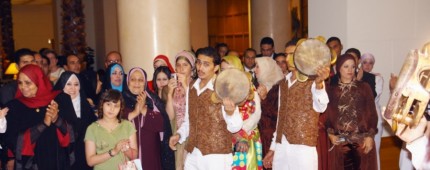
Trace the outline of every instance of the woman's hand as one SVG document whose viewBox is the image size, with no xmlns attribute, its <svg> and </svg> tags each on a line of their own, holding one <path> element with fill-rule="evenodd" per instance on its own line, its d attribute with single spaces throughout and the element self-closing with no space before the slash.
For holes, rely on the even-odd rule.
<svg viewBox="0 0 430 170">
<path fill-rule="evenodd" d="M 265 168 L 272 168 L 272 165 L 274 156 L 274 152 L 273 150 L 269 150 L 263 160 L 263 164 Z"/>
<path fill-rule="evenodd" d="M 44 124 L 49 127 L 50 126 L 52 122 L 52 118 L 48 113 L 48 111 L 45 115 L 44 120 Z"/>
<path fill-rule="evenodd" d="M 369 137 L 365 137 L 363 143 L 362 149 L 364 149 L 364 153 L 366 154 L 370 152 L 373 148 L 373 144 L 374 142 L 373 138 Z"/>
<path fill-rule="evenodd" d="M 56 121 L 58 118 L 58 111 L 59 113 L 58 105 L 53 99 L 50 104 L 48 106 L 46 113 L 47 116 L 48 114 L 51 118 L 51 121 L 53 122 L 57 122 Z"/>
<path fill-rule="evenodd" d="M 188 81 L 189 77 L 187 77 L 183 74 L 179 73 L 176 73 L 177 77 L 178 86 L 181 86 L 186 87 L 188 85 Z"/>
<path fill-rule="evenodd" d="M 342 142 L 339 141 L 339 137 L 335 135 L 331 134 L 328 134 L 328 136 L 330 140 L 333 145 L 338 145 Z"/>
<path fill-rule="evenodd" d="M 168 95 L 171 96 L 173 95 L 174 89 L 178 87 L 178 82 L 175 78 L 171 78 L 173 79 L 170 79 L 167 86 L 168 90 Z"/>
<path fill-rule="evenodd" d="M 260 100 L 264 100 L 267 96 L 268 93 L 267 88 L 265 85 L 261 84 L 260 85 L 257 89 L 258 90 L 256 90 L 259 95 L 259 97 L 262 99 Z"/>
<path fill-rule="evenodd" d="M 0 109 L 0 119 L 4 118 L 7 114 L 7 112 L 10 110 L 6 107 L 2 109 Z"/>
<path fill-rule="evenodd" d="M 12 160 L 8 160 L 6 164 L 6 169 L 9 170 L 13 170 L 14 168 L 15 161 L 13 158 Z"/>
<path fill-rule="evenodd" d="M 116 144 L 114 149 L 112 151 L 113 153 L 111 154 L 116 155 L 120 152 L 123 152 L 129 149 L 129 139 L 124 139 L 122 140 L 121 140 Z M 127 147 L 128 145 L 128 149 Z"/>
<path fill-rule="evenodd" d="M 137 98 L 139 103 L 139 113 L 143 115 L 144 116 L 145 116 L 147 111 L 146 104 L 146 100 L 147 94 L 144 92 L 143 92 L 139 94 Z"/>
</svg>

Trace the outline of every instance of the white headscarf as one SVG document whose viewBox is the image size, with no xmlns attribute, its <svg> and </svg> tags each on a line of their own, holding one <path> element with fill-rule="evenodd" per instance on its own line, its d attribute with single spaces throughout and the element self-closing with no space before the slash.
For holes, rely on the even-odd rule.
<svg viewBox="0 0 430 170">
<path fill-rule="evenodd" d="M 276 61 L 269 57 L 258 57 L 260 58 L 256 58 L 256 63 L 258 64 L 259 70 L 259 75 L 257 75 L 257 79 L 259 83 L 266 86 L 268 92 L 272 87 L 272 86 L 276 84 L 285 77 L 281 69 L 277 64 Z"/>
<path fill-rule="evenodd" d="M 75 99 L 72 99 L 73 106 L 75 111 L 76 116 L 79 118 L 81 117 L 81 102 L 80 91 L 78 91 L 78 94 Z M 71 80 L 73 77 L 79 80 L 77 76 L 74 74 L 72 74 L 67 81 L 66 84 L 70 81 L 71 81 Z"/>
</svg>

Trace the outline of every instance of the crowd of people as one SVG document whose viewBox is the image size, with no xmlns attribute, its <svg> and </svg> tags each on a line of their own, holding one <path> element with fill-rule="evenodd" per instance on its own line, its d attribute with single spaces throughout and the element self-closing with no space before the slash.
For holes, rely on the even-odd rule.
<svg viewBox="0 0 430 170">
<path fill-rule="evenodd" d="M 361 169 L 376 170 L 380 168 L 379 154 L 383 121 L 379 103 L 384 81 L 380 74 L 372 72 L 376 58 L 370 53 L 361 54 L 358 49 L 350 48 L 342 55 L 343 47 L 340 38 L 330 37 L 325 44 L 337 54 L 337 62 L 330 67 L 320 67 L 315 78 L 298 82 L 298 71 L 293 62 L 294 52 L 297 46 L 297 39 L 286 43 L 285 52 L 275 53 L 273 39 L 267 36 L 261 40 L 261 55 L 251 48 L 245 50 L 241 56 L 222 42 L 214 47 L 199 48 L 196 52 L 181 51 L 175 55 L 173 65 L 166 55 L 158 55 L 153 60 L 154 73 L 150 81 L 145 70 L 137 66 L 126 72 L 123 67 L 121 54 L 116 51 L 109 52 L 105 59 L 105 68 L 94 72 L 81 58 L 74 54 L 58 57 L 54 51 L 47 49 L 36 52 L 26 49 L 16 50 L 14 59 L 19 68 L 18 79 L 0 88 L 0 142 L 2 149 L 1 165 L 7 169 L 47 169 L 52 170 L 83 169 L 98 169 L 103 170 L 124 168 L 131 160 L 133 165 L 148 170 L 214 169 L 252 170 L 273 169 Z M 238 104 L 227 98 L 220 99 L 215 95 L 214 84 L 218 73 L 234 68 L 247 75 L 250 86 L 245 100 Z M 417 139 L 426 145 L 428 139 L 419 130 L 407 129 L 415 132 L 412 137 L 401 136 L 409 144 Z M 391 87 L 396 82 L 390 80 Z"/>
</svg>

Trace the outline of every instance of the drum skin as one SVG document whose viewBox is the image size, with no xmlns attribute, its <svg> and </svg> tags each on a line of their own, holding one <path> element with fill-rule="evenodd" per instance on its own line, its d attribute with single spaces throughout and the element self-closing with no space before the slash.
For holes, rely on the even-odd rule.
<svg viewBox="0 0 430 170">
<path fill-rule="evenodd" d="M 225 70 L 218 74 L 214 84 L 214 89 L 216 94 L 219 99 L 230 98 L 236 105 L 244 101 L 248 97 L 251 86 L 249 79 L 245 73 L 245 72 L 241 71 L 237 69 L 232 68 L 230 69 Z"/>
<path fill-rule="evenodd" d="M 316 39 L 307 39 L 299 44 L 296 49 L 294 55 L 294 64 L 297 70 L 302 74 L 308 76 L 316 76 L 318 68 L 323 67 L 329 67 L 331 62 L 331 52 L 328 46 L 324 43 Z"/>
</svg>

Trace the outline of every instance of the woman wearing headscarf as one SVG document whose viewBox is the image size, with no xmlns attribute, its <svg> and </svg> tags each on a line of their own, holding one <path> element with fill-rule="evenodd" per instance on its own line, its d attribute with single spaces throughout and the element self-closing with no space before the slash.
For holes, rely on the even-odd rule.
<svg viewBox="0 0 430 170">
<path fill-rule="evenodd" d="M 165 106 L 158 97 L 158 96 L 147 90 L 146 86 L 147 80 L 146 72 L 141 68 L 135 67 L 130 70 L 127 79 L 128 88 L 123 93 L 125 104 L 124 116 L 126 118 L 134 123 L 137 131 L 138 146 L 139 152 L 139 157 L 141 160 L 143 169 L 159 170 L 163 169 L 167 170 L 174 169 L 175 164 L 173 151 L 168 147 L 168 141 L 172 133 L 169 119 L 165 110 Z"/>
<path fill-rule="evenodd" d="M 257 89 L 257 91 L 261 99 L 261 111 L 262 111 L 260 120 L 258 124 L 261 136 L 262 143 L 263 147 L 263 158 L 269 150 L 273 136 L 276 129 L 276 125 L 278 112 L 279 81 L 285 77 L 281 69 L 274 60 L 269 57 L 262 57 L 260 58 L 256 58 L 256 68 L 258 67 L 258 71 L 256 70 L 256 77 L 260 85 Z"/>
<path fill-rule="evenodd" d="M 168 67 L 164 66 L 161 66 L 157 68 L 154 73 L 153 76 L 152 82 L 155 82 L 151 85 L 153 86 L 154 93 L 158 94 L 159 98 L 161 98 L 163 101 L 164 103 L 167 99 L 167 95 L 166 97 L 165 93 L 163 97 L 163 88 L 164 90 L 166 86 L 167 87 L 169 80 L 172 74 L 172 73 Z M 170 118 L 173 119 L 173 117 Z"/>
<path fill-rule="evenodd" d="M 339 75 L 339 80 L 338 84 L 330 85 L 327 89 L 328 96 L 330 101 L 326 110 L 327 118 L 326 126 L 328 135 L 333 147 L 329 154 L 329 160 L 331 160 L 330 169 L 363 169 L 372 170 L 377 169 L 377 162 L 375 145 L 374 141 L 374 137 L 377 132 L 377 114 L 374 100 L 370 86 L 366 83 L 355 79 L 355 68 L 356 64 L 353 56 L 349 54 L 345 54 L 338 58 L 336 65 L 336 70 Z"/>
<path fill-rule="evenodd" d="M 257 93 L 255 88 L 251 82 L 252 78 L 251 74 L 245 72 L 242 64 L 239 58 L 235 56 L 226 56 L 222 59 L 221 66 L 221 70 L 224 71 L 230 69 L 237 69 L 243 72 L 247 75 L 251 85 L 250 91 L 247 99 L 242 103 L 238 105 L 241 116 L 243 121 L 243 125 L 241 130 L 233 135 L 233 139 L 232 141 L 234 146 L 233 169 L 242 170 L 249 169 L 263 169 L 262 160 L 262 146 L 260 137 L 260 133 L 257 126 L 261 116 L 261 112 L 260 99 Z"/>
<path fill-rule="evenodd" d="M 153 61 L 153 65 L 154 71 L 159 67 L 161 66 L 165 66 L 168 67 L 168 68 L 171 73 L 174 73 L 174 69 L 171 64 L 167 56 L 163 55 L 159 55 L 155 57 Z M 148 83 L 147 87 L 153 92 L 154 92 L 153 83 L 152 85 L 153 81 L 154 80 L 148 81 Z"/>
<path fill-rule="evenodd" d="M 78 77 L 78 75 L 70 71 L 66 71 L 60 76 L 58 80 L 56 85 L 54 86 L 54 90 L 62 91 L 70 96 L 73 106 L 75 115 L 70 115 L 69 121 L 73 128 L 73 133 L 75 141 L 70 147 L 70 151 L 77 160 L 72 164 L 72 169 L 77 169 L 81 170 L 92 169 L 92 168 L 88 166 L 85 155 L 85 146 L 84 139 L 87 127 L 92 123 L 97 120 L 93 110 L 87 100 L 84 91 L 81 87 L 81 82 Z"/>
<path fill-rule="evenodd" d="M 70 169 L 70 165 L 73 158 L 69 157 L 68 149 L 69 145 L 73 140 L 70 135 L 71 127 L 69 124 L 71 115 L 74 115 L 73 110 L 73 106 L 70 96 L 59 91 L 52 91 L 52 86 L 48 78 L 39 66 L 35 65 L 27 65 L 21 69 L 18 78 L 18 89 L 16 93 L 15 99 L 7 104 L 9 111 L 7 116 L 8 126 L 5 136 L 5 142 L 11 154 L 8 156 L 15 159 L 15 169 L 36 169 L 65 170 Z"/>
<path fill-rule="evenodd" d="M 378 167 L 380 167 L 380 155 L 379 155 L 381 140 L 383 130 L 383 120 L 380 107 L 379 100 L 381 95 L 383 91 L 384 80 L 381 74 L 372 72 L 374 67 L 375 61 L 374 55 L 370 53 L 366 53 L 361 56 L 361 59 L 360 59 L 363 71 L 370 73 L 375 75 L 375 90 L 377 95 L 376 96 L 374 100 L 375 100 L 375 104 L 378 115 L 378 122 L 377 129 L 378 127 L 378 132 L 375 136 L 375 141 L 377 157 Z"/>
<path fill-rule="evenodd" d="M 180 51 L 175 57 L 176 67 L 176 78 L 171 78 L 165 91 L 164 89 L 162 93 L 167 93 L 166 108 L 168 115 L 174 119 L 171 122 L 173 133 L 176 133 L 176 130 L 179 129 L 184 121 L 185 116 L 185 112 L 187 104 L 186 102 L 187 90 L 190 84 L 193 79 L 195 72 L 195 56 L 191 52 L 185 51 Z M 185 143 L 176 145 L 175 157 L 176 163 L 176 170 L 183 170 L 186 154 L 184 146 L 187 144 Z"/>
<path fill-rule="evenodd" d="M 104 80 L 102 83 L 102 90 L 100 94 L 109 89 L 112 89 L 117 90 L 121 92 L 127 87 L 124 86 L 125 82 L 125 77 L 126 79 L 125 73 L 123 68 L 120 64 L 116 63 L 111 63 L 106 70 Z"/>
</svg>

